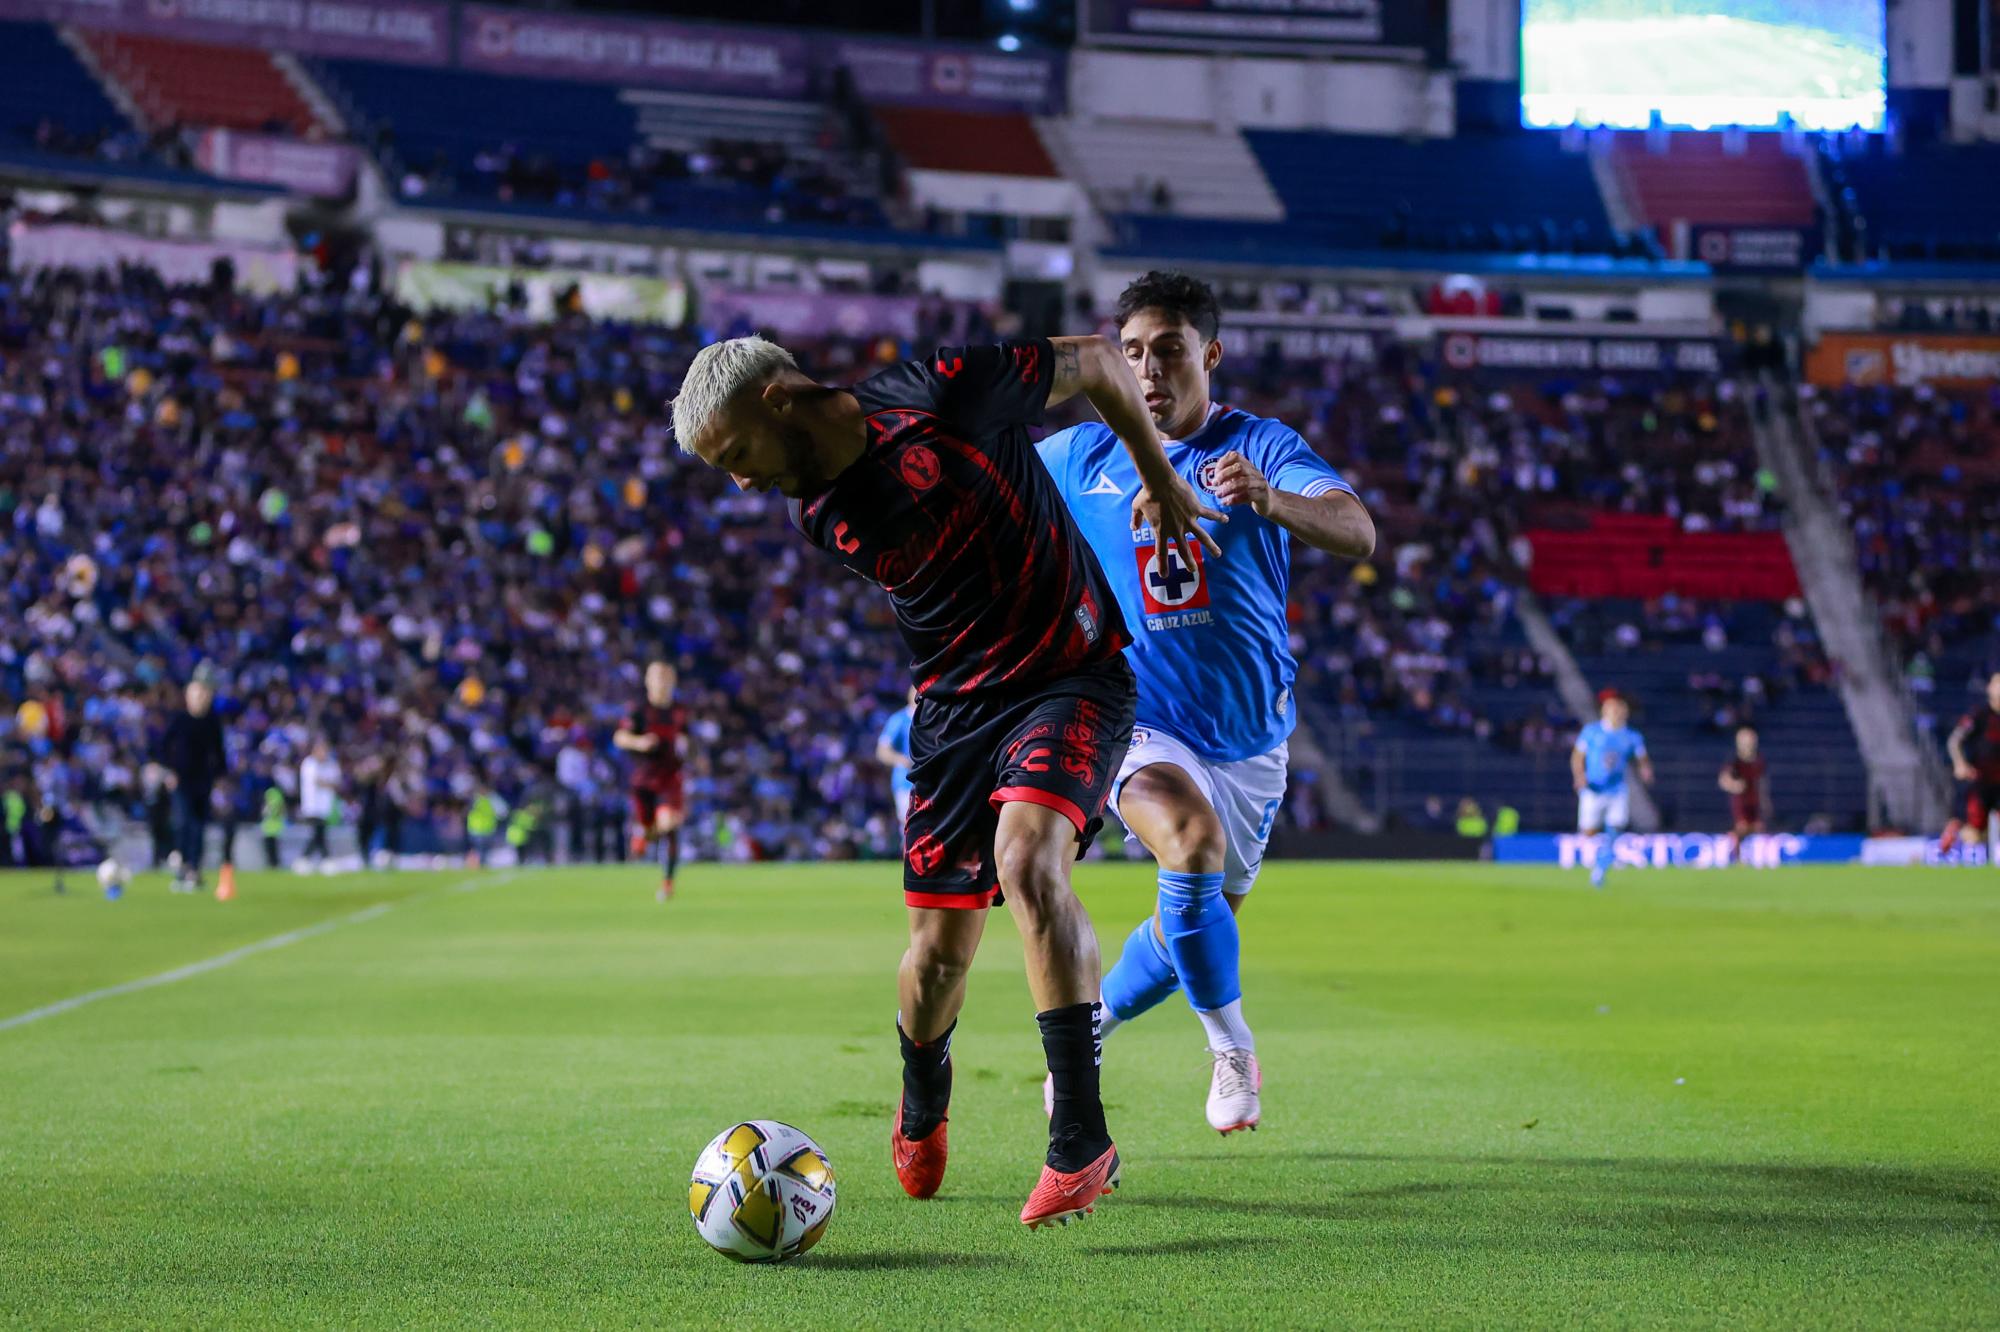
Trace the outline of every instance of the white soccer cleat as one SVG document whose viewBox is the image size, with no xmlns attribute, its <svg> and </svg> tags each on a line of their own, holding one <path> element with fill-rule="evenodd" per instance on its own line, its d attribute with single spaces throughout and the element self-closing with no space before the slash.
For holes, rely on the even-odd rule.
<svg viewBox="0 0 2000 1332">
<path fill-rule="evenodd" d="M 1214 1063 L 1211 1087 L 1206 1106 L 1206 1115 L 1210 1126 L 1224 1135 L 1243 1129 L 1256 1130 L 1260 1117 L 1261 1070 L 1254 1053 L 1246 1050 L 1211 1051 Z"/>
</svg>

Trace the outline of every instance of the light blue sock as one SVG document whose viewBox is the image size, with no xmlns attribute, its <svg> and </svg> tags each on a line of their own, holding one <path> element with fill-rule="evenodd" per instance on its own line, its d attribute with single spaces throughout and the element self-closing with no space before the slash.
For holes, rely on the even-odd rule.
<svg viewBox="0 0 2000 1332">
<path fill-rule="evenodd" d="M 1607 874 L 1613 863 L 1613 845 L 1618 831 L 1608 828 L 1600 834 L 1600 843 L 1597 851 L 1593 868 L 1600 875 Z"/>
<path fill-rule="evenodd" d="M 1101 995 L 1107 1016 L 1120 1022 L 1134 1018 L 1160 1003 L 1179 988 L 1179 982 L 1164 946 L 1155 933 L 1152 917 L 1147 917 L 1129 936 L 1119 960 L 1101 982 Z"/>
<path fill-rule="evenodd" d="M 1199 1011 L 1216 1010 L 1241 998 L 1239 971 L 1239 936 L 1235 918 L 1222 894 L 1223 874 L 1194 874 L 1163 871 L 1158 875 L 1158 902 L 1167 951 L 1192 1006 Z"/>
</svg>

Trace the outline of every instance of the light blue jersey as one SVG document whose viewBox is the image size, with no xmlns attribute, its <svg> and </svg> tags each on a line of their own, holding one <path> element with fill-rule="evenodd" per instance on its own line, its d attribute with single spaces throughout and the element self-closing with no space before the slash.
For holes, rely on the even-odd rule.
<svg viewBox="0 0 2000 1332">
<path fill-rule="evenodd" d="M 1584 753 L 1586 790 L 1600 795 L 1615 796 L 1625 792 L 1628 769 L 1633 761 L 1646 756 L 1644 737 L 1628 726 L 1613 731 L 1598 720 L 1585 726 L 1578 735 L 1576 746 Z"/>
<path fill-rule="evenodd" d="M 1297 666 L 1288 647 L 1287 602 L 1291 534 L 1245 505 L 1231 507 L 1227 523 L 1203 523 L 1222 546 L 1223 558 L 1213 561 L 1199 546 L 1161 552 L 1150 528 L 1131 529 L 1130 508 L 1140 482 L 1124 446 L 1105 424 L 1093 422 L 1069 428 L 1041 441 L 1041 456 L 1108 577 L 1135 641 L 1126 651 L 1138 683 L 1137 727 L 1165 730 L 1206 760 L 1229 763 L 1269 752 L 1288 738 L 1296 723 L 1292 687 Z M 1237 450 L 1259 469 L 1273 489 L 1313 497 L 1353 489 L 1295 433 L 1282 423 L 1218 405 L 1187 441 L 1166 441 L 1166 455 L 1178 473 L 1205 494 L 1217 461 Z"/>
<path fill-rule="evenodd" d="M 895 752 L 907 758 L 910 752 L 910 735 L 913 719 L 913 708 L 906 707 L 891 714 L 882 729 L 878 738 L 878 744 L 886 745 Z M 899 793 L 910 791 L 913 786 L 910 775 L 911 768 L 907 765 L 892 768 L 892 792 Z"/>
</svg>

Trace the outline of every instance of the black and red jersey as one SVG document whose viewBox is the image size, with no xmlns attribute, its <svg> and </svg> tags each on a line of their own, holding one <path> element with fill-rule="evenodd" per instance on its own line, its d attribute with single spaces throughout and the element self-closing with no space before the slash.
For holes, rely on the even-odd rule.
<svg viewBox="0 0 2000 1332">
<path fill-rule="evenodd" d="M 1965 734 L 1960 746 L 1968 762 L 1977 770 L 1981 785 L 2000 785 L 2000 712 L 1983 702 L 1960 721 L 1959 727 Z"/>
<path fill-rule="evenodd" d="M 652 790 L 668 788 L 678 779 L 682 765 L 680 742 L 686 723 L 684 710 L 676 705 L 660 707 L 643 700 L 625 719 L 624 729 L 633 733 L 655 737 L 659 743 L 649 752 L 633 754 L 632 786 L 636 789 Z"/>
<path fill-rule="evenodd" d="M 939 350 L 932 359 L 896 365 L 854 386 L 867 429 L 866 452 L 819 496 L 791 503 L 793 520 L 810 541 L 891 594 L 918 691 L 928 697 L 951 698 L 1048 681 L 1116 656 L 1130 639 L 1105 575 L 1031 444 L 1026 427 L 1041 420 L 1054 374 L 1052 343 L 1037 339 Z"/>
<path fill-rule="evenodd" d="M 1744 784 L 1745 789 L 1739 794 L 1732 795 L 1732 804 L 1742 808 L 1755 809 L 1761 805 L 1763 794 L 1762 785 L 1768 770 L 1762 756 L 1748 760 L 1738 757 L 1732 758 L 1727 765 L 1725 771 Z"/>
</svg>

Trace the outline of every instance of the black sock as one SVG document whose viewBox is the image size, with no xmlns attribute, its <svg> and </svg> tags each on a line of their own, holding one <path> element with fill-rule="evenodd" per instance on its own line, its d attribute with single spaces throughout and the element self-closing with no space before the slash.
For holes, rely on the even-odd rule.
<svg viewBox="0 0 2000 1332">
<path fill-rule="evenodd" d="M 1054 1091 L 1047 1164 L 1063 1173 L 1078 1170 L 1094 1161 L 1112 1144 L 1105 1123 L 1099 1084 L 1100 1004 L 1089 1001 L 1037 1014 Z"/>
<path fill-rule="evenodd" d="M 666 834 L 667 847 L 665 877 L 669 879 L 674 878 L 677 870 L 680 847 L 680 830 L 676 828 Z"/>
<path fill-rule="evenodd" d="M 952 1069 L 948 1052 L 956 1021 L 934 1040 L 921 1044 L 911 1040 L 898 1021 L 897 1029 L 903 1064 L 903 1084 L 902 1131 L 904 1137 L 913 1141 L 926 1137 L 945 1119 L 952 1088 Z"/>
</svg>

